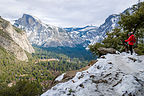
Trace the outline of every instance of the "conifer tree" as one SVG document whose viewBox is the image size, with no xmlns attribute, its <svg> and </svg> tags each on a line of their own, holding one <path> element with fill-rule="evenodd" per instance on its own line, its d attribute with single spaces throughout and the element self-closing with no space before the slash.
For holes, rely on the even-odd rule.
<svg viewBox="0 0 144 96">
<path fill-rule="evenodd" d="M 119 26 L 118 28 L 112 29 L 114 30 L 110 33 L 107 33 L 107 37 L 101 42 L 103 43 L 97 43 L 93 45 L 90 45 L 89 48 L 92 53 L 97 55 L 99 54 L 97 50 L 100 47 L 104 47 L 108 48 L 111 47 L 121 52 L 125 50 L 124 46 L 120 46 L 123 45 L 125 39 L 126 40 L 128 37 L 128 33 L 130 32 L 134 32 L 135 38 L 136 36 L 136 42 L 137 40 L 136 45 L 135 52 L 142 55 L 143 53 L 144 55 L 144 2 L 142 2 L 138 4 L 133 6 L 134 7 L 130 8 L 125 12 L 120 15 L 120 21 L 118 22 Z"/>
</svg>

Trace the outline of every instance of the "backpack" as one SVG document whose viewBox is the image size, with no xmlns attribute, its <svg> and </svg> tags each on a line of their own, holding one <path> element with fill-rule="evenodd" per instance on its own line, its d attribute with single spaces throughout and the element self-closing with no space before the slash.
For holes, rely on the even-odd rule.
<svg viewBox="0 0 144 96">
<path fill-rule="evenodd" d="M 133 36 L 131 41 L 129 41 L 135 43 L 136 42 L 136 38 Z"/>
</svg>

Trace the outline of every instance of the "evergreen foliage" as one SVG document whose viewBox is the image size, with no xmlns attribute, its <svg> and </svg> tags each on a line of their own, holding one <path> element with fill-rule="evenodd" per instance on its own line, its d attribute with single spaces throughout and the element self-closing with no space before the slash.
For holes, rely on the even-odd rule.
<svg viewBox="0 0 144 96">
<path fill-rule="evenodd" d="M 0 90 L 0 96 L 37 96 L 41 94 L 42 94 L 42 88 L 40 84 L 35 82 L 28 81 L 24 80 L 25 81 L 18 81 L 15 86 L 14 84 L 12 87 L 6 87 Z"/>
<path fill-rule="evenodd" d="M 119 22 L 120 25 L 124 30 L 129 31 L 139 31 L 140 28 L 144 28 L 144 2 L 139 3 L 141 4 L 135 5 L 133 6 L 131 10 L 132 12 L 127 11 L 126 13 L 122 14 L 121 15 L 121 19 L 120 17 L 121 20 Z"/>
<path fill-rule="evenodd" d="M 98 53 L 97 49 L 100 47 L 104 47 L 108 48 L 110 47 L 115 49 L 121 52 L 125 50 L 125 45 L 127 44 L 123 41 L 129 38 L 128 37 L 129 32 L 134 32 L 135 38 L 136 36 L 136 41 L 137 41 L 135 45 L 134 44 L 135 52 L 140 55 L 144 54 L 144 46 L 143 48 L 144 44 L 144 2 L 139 3 L 141 4 L 135 5 L 129 10 L 128 10 L 122 14 L 121 14 L 119 23 L 119 27 L 115 28 L 111 33 L 107 33 L 107 37 L 101 42 L 103 43 L 97 43 L 93 45 L 90 45 L 89 48 L 91 52 L 98 55 Z"/>
<path fill-rule="evenodd" d="M 59 47 L 61 46 L 57 47 L 49 47 L 47 48 L 41 47 L 34 45 L 32 45 L 36 48 L 40 48 L 38 49 L 44 50 L 42 51 L 48 53 L 49 52 L 50 53 L 49 56 L 55 56 L 56 58 L 56 54 L 59 55 L 57 54 L 62 55 L 63 55 L 67 56 L 71 58 L 80 58 L 78 59 L 83 61 L 86 60 L 90 61 L 90 60 L 94 59 L 94 58 L 89 50 L 86 50 L 82 45 L 78 45 L 75 47 Z"/>
<path fill-rule="evenodd" d="M 8 85 L 9 84 L 13 82 L 19 82 L 19 80 L 26 80 L 32 82 L 36 82 L 33 84 L 37 84 L 36 83 L 41 85 L 43 89 L 43 92 L 47 90 L 48 87 L 50 87 L 52 81 L 55 77 L 56 76 L 64 72 L 71 70 L 77 70 L 81 68 L 86 66 L 88 63 L 88 61 L 81 61 L 77 58 L 71 58 L 63 54 L 59 54 L 45 50 L 44 50 L 40 48 L 35 48 L 36 52 L 37 53 L 32 54 L 32 55 L 28 53 L 27 54 L 29 58 L 29 61 L 27 62 L 23 62 L 16 59 L 12 54 L 8 52 L 3 48 L 0 47 L 0 85 L 0 90 L 4 90 L 1 92 L 5 92 L 11 90 L 11 92 L 15 91 L 15 89 L 16 87 L 9 88 Z M 43 60 L 51 59 L 55 57 L 56 61 L 40 61 Z M 41 91 L 41 87 L 37 87 L 39 91 L 40 89 Z M 14 95 L 17 96 L 22 96 L 20 95 Z M 11 96 L 15 96 L 13 95 L 8 95 Z M 29 96 L 33 96 L 35 95 L 31 95 Z M 7 92 L 10 94 L 12 93 Z M 24 95 L 27 96 L 29 95 Z M 7 94 L 6 96 L 8 96 Z"/>
<path fill-rule="evenodd" d="M 98 48 L 103 47 L 104 47 L 104 45 L 100 43 L 96 43 L 93 45 L 89 45 L 89 50 L 95 55 L 99 55 L 98 51 L 97 50 Z"/>
<path fill-rule="evenodd" d="M 126 33 L 121 31 L 121 29 L 115 28 L 116 29 L 112 29 L 114 30 L 110 33 L 105 34 L 108 36 L 101 42 L 103 43 L 96 43 L 93 45 L 89 45 L 89 48 L 92 53 L 96 55 L 99 55 L 98 51 L 96 50 L 101 47 L 109 48 L 113 48 L 121 52 L 125 50 L 125 46 L 123 45 L 124 41 L 125 39 L 126 41 Z"/>
</svg>

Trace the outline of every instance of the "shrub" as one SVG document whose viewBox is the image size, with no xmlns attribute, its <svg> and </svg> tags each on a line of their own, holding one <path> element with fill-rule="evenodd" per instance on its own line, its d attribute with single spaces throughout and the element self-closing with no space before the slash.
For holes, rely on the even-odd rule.
<svg viewBox="0 0 144 96">
<path fill-rule="evenodd" d="M 25 81 L 20 81 L 16 83 L 17 84 L 11 87 L 6 87 L 1 90 L 0 91 L 0 96 L 33 96 L 40 95 L 42 91 L 41 89 L 42 89 L 40 84 L 39 84 L 35 82 L 26 81 L 24 80 Z"/>
</svg>

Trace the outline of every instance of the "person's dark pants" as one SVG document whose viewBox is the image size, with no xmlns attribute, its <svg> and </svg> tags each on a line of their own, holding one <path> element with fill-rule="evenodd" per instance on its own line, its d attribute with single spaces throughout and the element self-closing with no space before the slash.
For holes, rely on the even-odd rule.
<svg viewBox="0 0 144 96">
<path fill-rule="evenodd" d="M 132 56 L 133 53 L 133 47 L 132 49 L 133 45 L 129 45 L 129 48 Z"/>
</svg>

